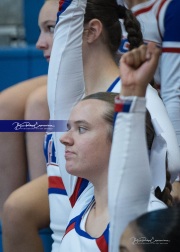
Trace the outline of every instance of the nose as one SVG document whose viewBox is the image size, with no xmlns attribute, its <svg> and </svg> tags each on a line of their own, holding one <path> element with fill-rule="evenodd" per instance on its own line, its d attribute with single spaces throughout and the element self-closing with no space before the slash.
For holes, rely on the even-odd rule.
<svg viewBox="0 0 180 252">
<path fill-rule="evenodd" d="M 72 135 L 70 131 L 69 131 L 65 133 L 61 136 L 60 141 L 63 145 L 67 146 L 71 146 L 75 143 L 74 142 Z"/>
<path fill-rule="evenodd" d="M 40 50 L 44 50 L 48 48 L 48 45 L 46 41 L 45 36 L 41 33 L 36 44 L 36 48 Z"/>
</svg>

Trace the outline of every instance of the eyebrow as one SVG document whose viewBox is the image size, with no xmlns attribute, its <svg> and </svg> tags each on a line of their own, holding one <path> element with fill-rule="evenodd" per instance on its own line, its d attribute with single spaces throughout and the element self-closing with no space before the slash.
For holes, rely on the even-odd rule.
<svg viewBox="0 0 180 252">
<path fill-rule="evenodd" d="M 91 124 L 84 120 L 80 120 L 74 121 L 71 120 L 67 122 L 67 126 L 68 128 L 71 124 L 72 121 L 74 123 L 72 124 L 79 125 L 81 124 L 85 125 L 90 126 Z"/>
<path fill-rule="evenodd" d="M 42 23 L 47 24 L 50 22 L 55 23 L 57 22 L 54 20 L 48 19 L 50 20 L 47 20 Z"/>
<path fill-rule="evenodd" d="M 56 21 L 52 20 L 48 20 L 41 22 L 40 25 L 45 26 L 51 25 L 52 27 L 54 25 L 55 26 Z"/>
</svg>

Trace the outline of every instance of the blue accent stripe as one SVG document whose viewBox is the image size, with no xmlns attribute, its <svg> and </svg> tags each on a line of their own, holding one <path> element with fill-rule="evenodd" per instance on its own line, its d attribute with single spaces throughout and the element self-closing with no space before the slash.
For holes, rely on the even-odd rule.
<svg viewBox="0 0 180 252">
<path fill-rule="evenodd" d="M 82 215 L 79 215 L 70 220 L 69 224 L 68 224 L 66 229 L 68 229 L 68 228 L 71 224 L 76 222 L 76 221 L 79 217 L 80 216 Z M 84 212 L 84 211 L 83 210 L 83 212 Z"/>
<path fill-rule="evenodd" d="M 107 90 L 107 92 L 112 92 L 113 89 L 120 80 L 120 77 L 117 77 L 115 80 L 110 86 Z"/>
<path fill-rule="evenodd" d="M 98 239 L 91 236 L 86 232 L 80 228 L 80 223 L 82 219 L 82 218 L 86 211 L 91 205 L 92 201 L 94 201 L 94 195 L 91 201 L 85 209 L 85 210 L 82 211 L 80 215 L 74 218 L 74 221 L 69 222 L 71 223 L 76 221 L 75 225 L 75 229 L 78 234 L 83 237 L 87 238 L 88 239 L 94 240 Z M 102 235 L 103 236 L 104 236 L 107 243 L 108 245 L 109 227 L 109 223 L 106 228 L 106 229 Z"/>
<path fill-rule="evenodd" d="M 130 110 L 132 102 L 132 100 L 126 100 L 122 101 L 121 103 L 119 103 L 115 101 L 115 109 L 113 121 L 113 127 L 114 127 L 118 112 L 119 113 L 124 113 L 122 112 L 128 113 Z"/>
<path fill-rule="evenodd" d="M 48 194 L 57 194 L 66 195 L 67 197 L 67 193 L 66 190 L 61 189 L 57 188 L 49 188 L 48 190 Z"/>
<path fill-rule="evenodd" d="M 61 6 L 61 8 L 57 14 L 57 23 L 59 20 L 59 18 L 62 13 L 67 9 L 70 4 L 71 4 L 72 0 L 64 0 L 64 2 Z"/>
<path fill-rule="evenodd" d="M 85 179 L 82 179 L 82 181 L 78 192 L 78 196 L 76 200 L 77 200 L 82 193 L 88 185 L 89 183 L 89 181 Z"/>
<path fill-rule="evenodd" d="M 82 217 L 87 209 L 91 203 L 85 208 L 85 211 L 84 209 L 78 217 L 77 215 L 77 220 L 75 225 L 75 229 L 76 231 L 79 235 L 88 239 L 92 239 L 90 240 L 96 239 L 92 237 L 86 232 L 80 228 L 80 224 Z"/>
<path fill-rule="evenodd" d="M 110 226 L 108 223 L 108 225 L 104 233 L 105 234 L 103 234 L 107 244 L 109 244 L 109 234 Z"/>
<path fill-rule="evenodd" d="M 178 31 L 176 30 L 180 28 L 177 28 L 178 24 L 180 24 L 180 13 L 179 15 L 180 9 L 180 0 L 175 0 L 171 1 L 167 8 L 165 16 L 165 22 L 164 20 L 165 26 L 165 32 L 163 40 L 164 41 L 179 42 L 180 40 L 180 32 L 176 32 Z"/>
<path fill-rule="evenodd" d="M 130 104 L 124 104 L 122 112 L 129 112 L 129 111 L 131 107 L 131 103 L 133 102 L 128 103 Z"/>
</svg>

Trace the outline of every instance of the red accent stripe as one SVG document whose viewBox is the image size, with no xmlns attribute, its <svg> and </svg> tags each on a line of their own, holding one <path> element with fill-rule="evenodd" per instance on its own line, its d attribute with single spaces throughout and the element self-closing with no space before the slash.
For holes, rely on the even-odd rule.
<svg viewBox="0 0 180 252">
<path fill-rule="evenodd" d="M 162 7 L 166 1 L 167 0 L 163 0 L 159 6 L 158 13 L 157 11 L 156 18 L 158 19 L 160 11 Z"/>
<path fill-rule="evenodd" d="M 108 245 L 104 237 L 105 236 L 102 236 L 97 239 L 96 240 L 97 245 L 101 252 L 108 252 Z"/>
<path fill-rule="evenodd" d="M 136 16 L 143 13 L 147 12 L 152 9 L 152 8 L 156 2 L 156 0 L 153 4 L 147 7 L 146 7 L 134 12 L 135 17 Z"/>
<path fill-rule="evenodd" d="M 114 111 L 117 112 L 122 112 L 123 110 L 124 104 L 122 103 L 118 104 L 115 104 L 115 106 Z"/>
<path fill-rule="evenodd" d="M 75 189 L 73 193 L 70 198 L 70 202 L 72 207 L 74 206 L 77 200 L 80 187 L 81 186 L 82 178 L 78 178 L 76 184 Z"/>
<path fill-rule="evenodd" d="M 65 233 L 64 236 L 73 229 L 75 228 L 75 222 L 73 223 L 67 228 Z"/>
<path fill-rule="evenodd" d="M 158 13 L 157 11 L 156 17 L 158 26 L 158 30 L 161 37 L 161 40 L 163 36 L 162 35 L 160 29 L 158 20 L 159 18 L 160 11 L 162 7 L 166 1 L 167 0 L 163 0 L 159 6 Z"/>
<path fill-rule="evenodd" d="M 59 3 L 59 11 L 61 11 L 63 5 L 65 1 L 66 0 L 60 0 Z"/>
<path fill-rule="evenodd" d="M 178 53 L 180 53 L 180 48 L 164 48 L 163 47 L 162 52 Z"/>
<path fill-rule="evenodd" d="M 60 189 L 65 190 L 65 188 L 61 177 L 55 176 L 52 176 L 48 177 L 49 184 L 49 188 L 56 188 Z"/>
</svg>

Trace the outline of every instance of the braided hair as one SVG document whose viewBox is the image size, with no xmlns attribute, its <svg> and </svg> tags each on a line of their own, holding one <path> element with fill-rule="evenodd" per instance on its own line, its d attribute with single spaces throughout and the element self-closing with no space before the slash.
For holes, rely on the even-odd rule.
<svg viewBox="0 0 180 252">
<path fill-rule="evenodd" d="M 118 49 L 120 45 L 122 37 L 122 31 L 120 21 L 120 19 L 124 20 L 124 25 L 126 30 L 128 34 L 128 40 L 130 44 L 130 50 L 139 46 L 143 43 L 143 40 L 140 26 L 139 22 L 130 10 L 129 10 L 123 6 L 117 4 L 116 0 L 87 0 L 86 12 L 84 18 L 84 22 L 85 24 L 89 22 L 91 20 L 95 18 L 99 20 L 100 20 L 103 25 L 105 36 L 104 43 L 106 43 L 112 55 L 116 55 Z"/>
<path fill-rule="evenodd" d="M 124 25 L 126 30 L 128 34 L 127 38 L 130 44 L 130 48 L 129 49 L 131 50 L 138 47 L 142 44 L 143 44 L 143 38 L 141 30 L 141 27 L 139 22 L 134 15 L 131 10 L 130 10 L 123 6 L 119 5 L 119 14 L 120 12 L 124 13 L 124 18 L 123 16 L 124 21 Z"/>
<path fill-rule="evenodd" d="M 166 156 L 166 183 L 165 187 L 162 192 L 160 188 L 161 187 L 156 187 L 154 192 L 156 197 L 163 202 L 168 206 L 172 206 L 173 204 L 173 199 L 171 195 L 172 186 L 171 183 L 171 176 L 169 170 L 168 172 L 167 158 Z M 146 130 L 147 144 L 148 150 L 152 150 L 151 149 L 154 138 L 155 133 L 150 114 L 147 110 L 146 117 Z"/>
</svg>

